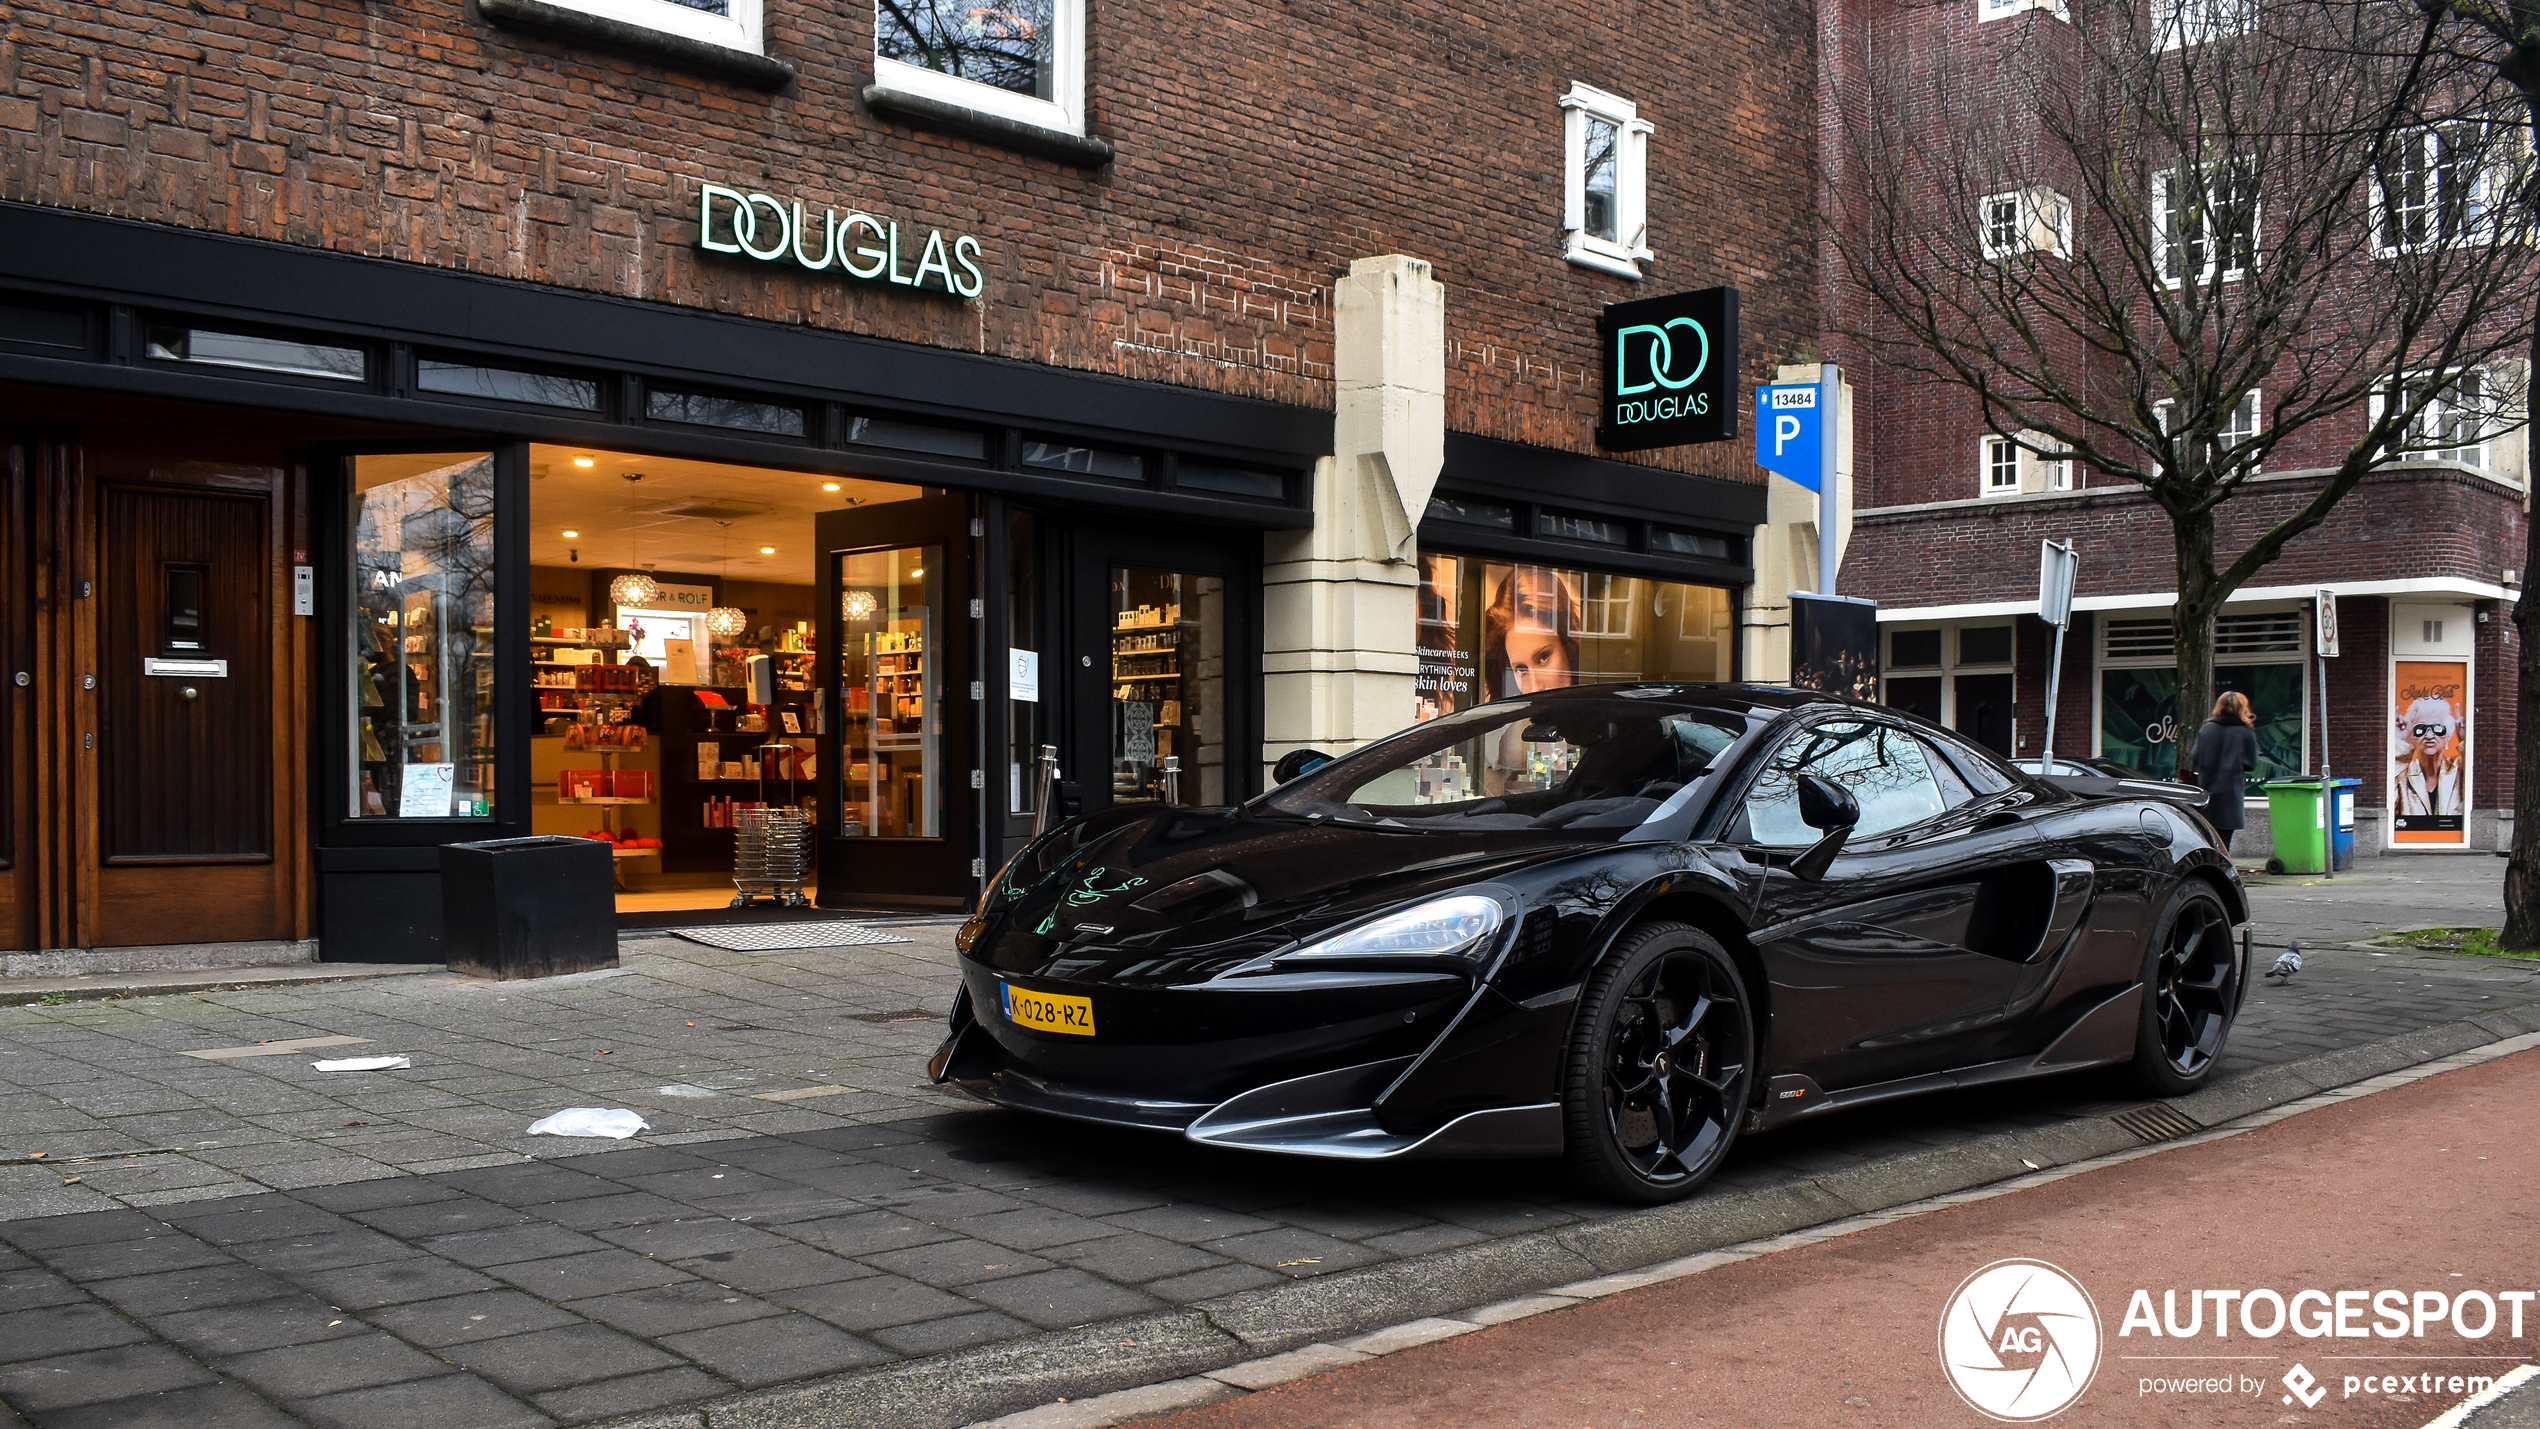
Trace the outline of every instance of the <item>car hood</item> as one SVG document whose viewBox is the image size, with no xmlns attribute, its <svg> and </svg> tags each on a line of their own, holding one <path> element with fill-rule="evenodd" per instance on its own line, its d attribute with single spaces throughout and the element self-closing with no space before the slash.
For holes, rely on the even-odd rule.
<svg viewBox="0 0 2540 1429">
<path fill-rule="evenodd" d="M 1112 810 L 1054 831 L 1027 849 L 989 890 L 968 951 L 971 958 L 1008 973 L 1046 973 L 1059 964 L 1139 969 L 1129 980 L 1172 983 L 1203 979 L 1229 967 L 1407 902 L 1507 875 L 1521 868 L 1605 849 L 1604 843 L 1523 830 L 1448 833 L 1375 831 L 1281 817 L 1244 816 L 1224 809 Z"/>
</svg>

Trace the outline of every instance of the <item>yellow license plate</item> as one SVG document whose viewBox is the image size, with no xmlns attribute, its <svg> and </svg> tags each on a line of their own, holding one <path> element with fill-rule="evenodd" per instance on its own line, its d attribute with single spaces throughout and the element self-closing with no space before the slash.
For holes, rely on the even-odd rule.
<svg viewBox="0 0 2540 1429">
<path fill-rule="evenodd" d="M 1043 1032 L 1088 1036 L 1095 1035 L 1093 1004 L 1089 997 L 1035 992 L 1001 983 L 1005 1014 L 1016 1025 Z"/>
</svg>

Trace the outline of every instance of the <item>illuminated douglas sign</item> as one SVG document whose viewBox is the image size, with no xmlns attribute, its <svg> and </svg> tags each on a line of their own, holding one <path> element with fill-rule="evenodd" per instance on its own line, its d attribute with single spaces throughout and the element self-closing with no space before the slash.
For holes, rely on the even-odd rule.
<svg viewBox="0 0 2540 1429">
<path fill-rule="evenodd" d="M 1740 370 L 1738 346 L 1738 293 L 1734 288 L 1721 287 L 1610 305 L 1598 320 L 1606 380 L 1595 441 L 1604 449 L 1629 451 L 1733 439 L 1740 402 L 1732 388 Z"/>
<path fill-rule="evenodd" d="M 765 193 L 740 191 L 710 182 L 701 187 L 699 248 L 709 252 L 734 254 L 765 262 L 794 264 L 815 273 L 835 267 L 851 278 L 943 292 L 972 299 L 984 291 L 980 240 L 966 233 L 948 238 L 942 229 L 928 229 L 921 244 L 913 227 L 904 234 L 900 223 L 863 212 L 808 214 L 800 198 L 787 203 Z"/>
</svg>

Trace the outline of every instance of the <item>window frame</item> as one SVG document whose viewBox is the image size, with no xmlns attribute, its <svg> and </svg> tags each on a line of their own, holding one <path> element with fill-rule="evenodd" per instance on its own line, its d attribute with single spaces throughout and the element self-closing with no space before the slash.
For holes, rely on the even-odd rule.
<svg viewBox="0 0 2540 1429">
<path fill-rule="evenodd" d="M 2408 132 L 2418 170 L 2433 191 L 2422 203 L 2393 210 L 2380 168 L 2369 176 L 2374 254 L 2385 258 L 2432 248 L 2489 244 L 2505 241 L 2510 231 L 2508 190 L 2527 152 L 2528 133 L 2519 125 L 2469 120 L 2419 126 Z M 2463 201 L 2459 231 L 2444 233 L 2444 219 L 2455 207 L 2444 177 L 2455 170 L 2442 162 L 2441 147 L 2447 133 L 2485 128 L 2497 128 L 2504 135 L 2498 147 L 2481 151 L 2471 183 L 2472 197 Z M 2401 215 L 2413 212 L 2423 217 L 2431 231 L 2427 237 L 2393 239 L 2392 232 Z"/>
<path fill-rule="evenodd" d="M 2152 0 L 2149 19 L 2158 37 L 2159 49 L 2165 52 L 2246 33 L 2255 28 L 2256 6 L 2253 0 Z M 2236 18 L 2237 24 L 2226 24 Z"/>
<path fill-rule="evenodd" d="M 2200 174 L 2207 220 L 2221 206 L 2217 199 L 2217 180 L 2225 173 L 2260 190 L 2249 206 L 2245 233 L 2236 242 L 2207 233 L 2187 242 L 2172 238 L 2176 210 L 2172 200 L 2181 176 L 2191 171 L 2183 162 L 2151 174 L 2152 244 L 2155 273 L 2162 285 L 2174 291 L 2191 281 L 2200 286 L 2215 280 L 2220 249 L 2227 247 L 2244 260 L 2241 266 L 2218 269 L 2223 281 L 2239 281 L 2258 260 L 2257 246 L 2263 225 L 2263 200 L 2260 176 L 2234 161 Z M 2178 248 L 2200 244 L 2204 253 L 2200 269 L 2191 279 L 2173 259 Z"/>
<path fill-rule="evenodd" d="M 544 4 L 643 30 L 652 31 L 721 49 L 764 58 L 764 0 L 726 0 L 730 14 L 718 15 L 669 0 L 543 0 Z"/>
<path fill-rule="evenodd" d="M 876 85 L 987 116 L 1076 138 L 1085 138 L 1085 0 L 1052 0 L 1052 98 L 1044 100 L 883 56 L 880 51 L 882 34 L 876 0 L 872 57 Z"/>
<path fill-rule="evenodd" d="M 2019 443 L 2011 437 L 1988 433 L 1980 439 L 1979 460 L 1980 496 L 1987 500 L 2021 494 Z M 2005 468 L 2004 453 L 2008 455 L 2007 469 L 2011 479 L 2006 485 L 1997 479 Z"/>
<path fill-rule="evenodd" d="M 2214 438 L 2218 452 L 2255 437 L 2264 427 L 2263 389 L 2254 387 L 2245 391 L 2234 405 L 2231 421 Z M 2162 433 L 2166 435 L 2169 430 L 2169 414 L 2176 405 L 2174 399 L 2164 399 L 2153 404 L 2153 413 Z M 2263 462 L 2252 462 L 2247 474 L 2256 475 L 2263 471 Z"/>
<path fill-rule="evenodd" d="M 2034 185 L 1985 195 L 1979 200 L 1978 233 L 1980 250 L 1986 259 L 1996 261 L 2033 252 L 2069 260 L 2073 249 L 2073 205 L 2067 197 L 2048 186 Z M 2009 238 L 1997 238 L 1996 208 L 2002 205 L 2011 206 Z"/>
<path fill-rule="evenodd" d="M 2494 463 L 2499 439 L 2510 435 L 2520 425 L 2486 406 L 2495 397 L 2489 386 L 2501 376 L 2489 366 L 2475 366 L 2445 373 L 2422 372 L 2403 374 L 2400 381 L 2411 388 L 2430 384 L 2437 389 L 2436 398 L 2384 449 L 2383 464 L 2405 461 L 2451 461 L 2484 473 L 2498 473 Z M 2466 417 L 2478 423 L 2478 439 L 2473 443 L 2436 446 L 2415 444 L 2422 429 L 2432 421 L 2454 420 Z M 2455 391 L 2463 380 L 2476 378 L 2482 390 L 2477 406 L 2464 414 L 2457 403 L 2444 401 L 2444 394 Z M 2386 400 L 2385 393 L 2377 389 L 2368 397 L 2368 422 L 2379 422 Z"/>
<path fill-rule="evenodd" d="M 1566 261 L 1640 282 L 1646 277 L 1639 263 L 1657 256 L 1648 245 L 1647 152 L 1654 125 L 1639 117 L 1636 103 L 1582 82 L 1575 82 L 1557 103 L 1563 114 L 1564 156 L 1563 223 Z M 1616 175 L 1616 238 L 1610 240 L 1588 233 L 1586 225 L 1586 174 L 1588 121 L 1591 117 L 1611 123 L 1617 128 Z"/>
</svg>

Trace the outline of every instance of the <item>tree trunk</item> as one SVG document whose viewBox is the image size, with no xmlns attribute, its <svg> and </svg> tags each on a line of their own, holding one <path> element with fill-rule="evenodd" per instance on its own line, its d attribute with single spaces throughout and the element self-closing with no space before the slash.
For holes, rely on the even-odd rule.
<svg viewBox="0 0 2540 1429">
<path fill-rule="evenodd" d="M 2173 518 L 2173 527 L 2179 591 L 2173 614 L 2177 682 L 2176 739 L 2179 772 L 2182 778 L 2192 773 L 2195 737 L 2212 705 L 2214 629 L 2219 608 L 2227 592 L 2220 590 L 2214 548 L 2216 521 L 2209 510 Z"/>
<path fill-rule="evenodd" d="M 2529 593 L 2535 565 L 2540 563 L 2540 525 L 2527 502 L 2533 473 L 2526 471 L 2526 555 L 2520 575 L 2526 593 L 2516 604 L 2512 618 L 2519 639 L 2513 805 L 2514 821 L 2512 848 L 2504 882 L 2505 924 L 2499 940 L 2501 947 L 2518 950 L 2540 949 L 2540 610 Z M 2535 135 L 2540 135 L 2540 94 L 2526 87 L 2522 94 L 2533 115 Z M 2531 374 L 2540 378 L 2540 314 L 2535 314 Z M 2374 760 L 2376 767 L 2387 769 L 2387 758 Z M 2470 791 L 2464 790 L 2464 808 L 2471 802 Z"/>
</svg>

